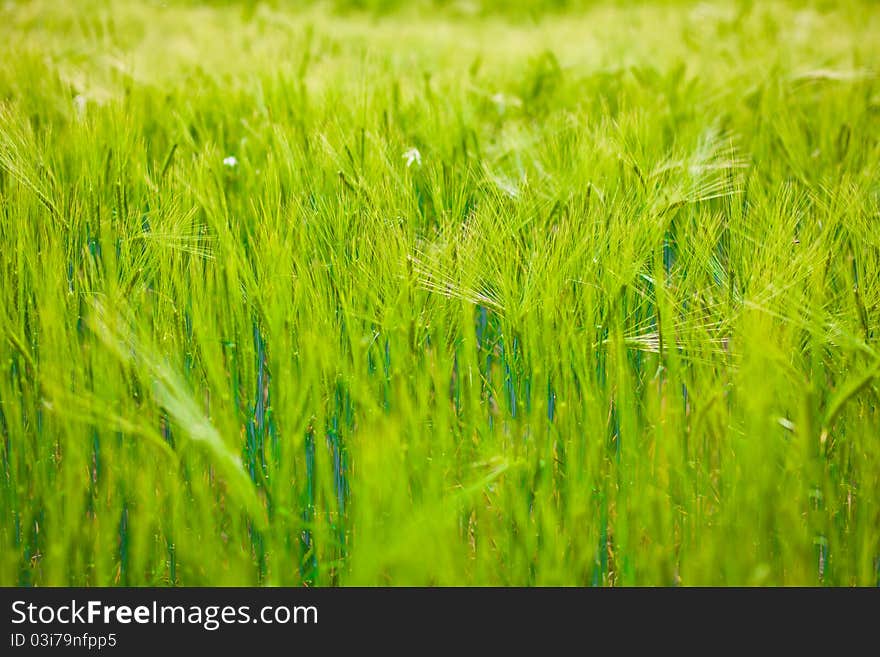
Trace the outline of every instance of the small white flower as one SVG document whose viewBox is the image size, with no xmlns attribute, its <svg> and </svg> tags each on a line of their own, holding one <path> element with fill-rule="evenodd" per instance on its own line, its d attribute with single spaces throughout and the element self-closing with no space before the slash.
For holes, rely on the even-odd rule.
<svg viewBox="0 0 880 657">
<path fill-rule="evenodd" d="M 513 108 L 522 108 L 522 100 L 518 97 L 514 95 L 509 95 L 499 92 L 491 96 L 490 99 L 495 105 L 498 113 L 503 115 L 506 111 L 508 107 Z"/>
<path fill-rule="evenodd" d="M 228 156 L 223 159 L 223 164 L 229 168 L 233 168 L 237 166 L 238 162 L 237 158 L 234 156 Z"/>
<path fill-rule="evenodd" d="M 78 116 L 82 117 L 85 113 L 87 107 L 88 101 L 86 97 L 81 94 L 79 94 L 74 97 L 73 102 Z"/>
<path fill-rule="evenodd" d="M 496 105 L 497 109 L 500 114 L 504 113 L 506 109 L 506 99 L 503 93 L 495 93 L 491 98 L 492 102 Z"/>
<path fill-rule="evenodd" d="M 404 152 L 402 157 L 406 160 L 406 166 L 409 167 L 414 163 L 421 167 L 421 154 L 417 148 L 412 148 Z"/>
</svg>

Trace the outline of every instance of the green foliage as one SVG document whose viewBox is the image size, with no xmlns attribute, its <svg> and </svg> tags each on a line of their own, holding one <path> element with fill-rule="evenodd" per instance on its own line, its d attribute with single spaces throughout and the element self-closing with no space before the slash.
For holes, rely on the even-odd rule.
<svg viewBox="0 0 880 657">
<path fill-rule="evenodd" d="M 876 585 L 880 576 L 880 152 L 879 13 L 872 3 L 578 3 L 454 4 L 351 3 L 295 9 L 287 3 L 33 2 L 0 9 L 0 584 L 55 585 L 411 585 Z"/>
</svg>

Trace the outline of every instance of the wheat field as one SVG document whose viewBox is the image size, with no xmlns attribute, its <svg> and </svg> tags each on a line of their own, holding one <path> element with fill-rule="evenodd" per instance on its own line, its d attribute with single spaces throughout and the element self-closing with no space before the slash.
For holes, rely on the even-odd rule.
<svg viewBox="0 0 880 657">
<path fill-rule="evenodd" d="M 5 1 L 0 14 L 0 585 L 43 585 L 406 585 L 597 586 L 794 585 L 877 586 L 880 577 L 880 7 L 870 2 L 457 2 L 214 3 Z"/>
</svg>

